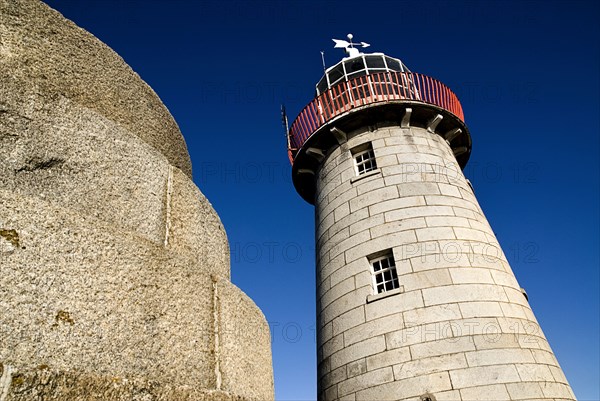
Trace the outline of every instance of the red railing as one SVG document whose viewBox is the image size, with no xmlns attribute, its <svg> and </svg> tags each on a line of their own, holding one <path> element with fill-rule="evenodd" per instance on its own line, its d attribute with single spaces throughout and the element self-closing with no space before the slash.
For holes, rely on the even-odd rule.
<svg viewBox="0 0 600 401">
<path fill-rule="evenodd" d="M 307 105 L 303 109 L 293 123 L 288 133 L 289 147 L 288 151 L 291 163 L 297 151 L 314 132 L 324 124 L 339 115 L 353 108 L 369 104 L 399 100 L 413 100 L 435 105 L 452 113 L 464 121 L 464 117 L 461 105 L 457 97 L 450 89 L 440 82 L 423 74 L 404 72 L 382 72 L 355 78 L 349 81 L 342 82 L 331 88 L 317 97 Z"/>
</svg>

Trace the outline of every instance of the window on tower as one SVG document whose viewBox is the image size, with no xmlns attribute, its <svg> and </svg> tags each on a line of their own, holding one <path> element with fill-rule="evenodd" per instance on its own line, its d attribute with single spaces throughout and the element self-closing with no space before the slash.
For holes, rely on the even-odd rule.
<svg viewBox="0 0 600 401">
<path fill-rule="evenodd" d="M 355 168 L 357 176 L 376 170 L 377 166 L 374 152 L 371 143 L 366 143 L 355 148 L 351 150 L 354 160 L 355 164 Z"/>
<path fill-rule="evenodd" d="M 392 290 L 400 288 L 395 262 L 392 251 L 391 250 L 386 252 L 383 256 L 373 257 L 375 258 L 368 258 L 372 268 L 373 284 L 375 289 L 378 294 L 384 293 Z"/>
</svg>

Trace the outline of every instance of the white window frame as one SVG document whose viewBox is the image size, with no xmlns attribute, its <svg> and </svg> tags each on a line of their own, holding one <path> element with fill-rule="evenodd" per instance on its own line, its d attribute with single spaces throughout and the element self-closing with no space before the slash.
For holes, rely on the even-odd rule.
<svg viewBox="0 0 600 401">
<path fill-rule="evenodd" d="M 372 147 L 369 143 L 367 148 L 361 151 L 356 152 L 352 152 L 352 156 L 353 156 L 356 175 L 359 176 L 377 170 L 377 166 L 376 159 L 374 151 Z M 361 173 L 360 167 L 365 165 L 370 162 L 370 167 L 364 169 Z M 364 155 L 368 156 L 364 159 L 362 159 Z M 361 158 L 360 162 L 356 159 Z"/>
<path fill-rule="evenodd" d="M 371 267 L 372 280 L 374 292 L 376 294 L 383 294 L 401 288 L 400 284 L 393 252 L 390 251 L 380 256 L 373 258 L 369 258 L 369 263 Z M 380 267 L 376 272 L 375 265 L 378 262 L 381 267 L 381 261 L 388 260 L 388 267 L 384 268 Z M 386 280 L 384 276 L 386 271 L 390 271 L 391 280 Z M 386 283 L 392 283 L 392 289 L 386 289 Z M 378 275 L 382 277 L 382 282 L 378 284 L 377 279 Z M 380 292 L 378 288 L 379 284 L 384 286 Z"/>
</svg>

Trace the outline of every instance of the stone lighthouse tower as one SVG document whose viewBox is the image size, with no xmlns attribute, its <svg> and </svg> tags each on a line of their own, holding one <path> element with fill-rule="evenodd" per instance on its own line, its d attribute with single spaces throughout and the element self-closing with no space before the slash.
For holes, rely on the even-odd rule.
<svg viewBox="0 0 600 401">
<path fill-rule="evenodd" d="M 379 53 L 363 54 L 357 49 L 369 45 L 352 43 L 351 34 L 348 41 L 334 40 L 337 47 L 346 47 L 347 57 L 328 69 L 316 87 L 316 97 L 304 108 L 288 130 L 288 144 L 295 188 L 305 201 L 315 205 L 317 264 L 318 392 L 319 400 L 485 400 L 576 399 L 511 269 L 463 171 L 471 152 L 471 139 L 460 104 L 454 93 L 438 80 L 410 71 L 402 61 Z"/>
</svg>

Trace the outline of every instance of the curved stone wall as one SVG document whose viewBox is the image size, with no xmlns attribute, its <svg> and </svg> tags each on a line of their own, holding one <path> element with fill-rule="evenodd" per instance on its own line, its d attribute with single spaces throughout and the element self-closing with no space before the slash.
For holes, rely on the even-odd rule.
<svg viewBox="0 0 600 401">
<path fill-rule="evenodd" d="M 206 265 L 192 254 L 170 252 L 137 235 L 122 232 L 93 218 L 78 215 L 33 197 L 25 198 L 6 191 L 0 191 L 0 225 L 3 229 L 0 275 L 0 298 L 1 324 L 0 362 L 12 370 L 11 400 L 27 400 L 44 393 L 50 398 L 80 390 L 64 388 L 57 382 L 41 383 L 34 381 L 40 367 L 44 374 L 57 380 L 66 380 L 63 386 L 80 385 L 79 380 L 89 380 L 101 389 L 106 378 L 121 383 L 138 383 L 136 391 L 162 396 L 170 391 L 220 390 L 246 399 L 273 399 L 273 392 L 269 328 L 263 315 L 250 299 L 226 279 L 206 273 Z M 13 233 L 9 244 L 7 232 Z M 125 385 L 122 391 L 133 391 Z"/>
<path fill-rule="evenodd" d="M 10 113 L 14 123 L 27 125 L 30 117 L 27 113 L 36 110 L 57 97 L 64 97 L 112 120 L 162 153 L 172 165 L 179 168 L 191 178 L 191 165 L 185 142 L 175 121 L 153 90 L 112 50 L 92 35 L 64 18 L 58 13 L 39 1 L 33 0 L 0 0 L 0 94 L 4 94 L 0 104 L 1 114 Z M 46 99 L 43 103 L 29 98 L 32 94 Z M 7 89 L 6 85 L 15 86 L 17 90 Z"/>
<path fill-rule="evenodd" d="M 211 400 L 274 400 L 269 326 L 261 311 L 242 291 L 230 283 L 229 248 L 226 233 L 215 210 L 190 179 L 189 155 L 175 122 L 152 90 L 109 48 L 43 4 L 33 0 L 0 1 L 0 252 L 0 401 L 59 400 Z"/>
<path fill-rule="evenodd" d="M 188 177 L 175 167 L 157 150 L 109 118 L 61 96 L 49 100 L 33 93 L 26 98 L 12 96 L 19 88 L 5 83 L 0 103 L 9 103 L 18 109 L 22 103 L 30 102 L 33 106 L 20 112 L 26 127 L 11 127 L 9 122 L 15 118 L 12 112 L 0 113 L 0 125 L 6 134 L 0 136 L 0 187 L 22 196 L 36 196 L 64 208 L 97 218 L 121 230 L 134 232 L 158 244 L 168 244 L 173 248 L 185 248 L 196 253 L 199 258 L 207 261 L 211 271 L 229 278 L 229 255 L 226 235 L 217 213 Z"/>
<path fill-rule="evenodd" d="M 417 400 L 476 400 L 575 399 L 573 394 L 485 217 L 448 144 L 438 135 L 418 127 L 381 126 L 349 133 L 349 139 L 326 156 L 317 175 L 316 207 L 319 392 L 320 400 Z M 387 250 L 393 251 L 401 288 L 386 294 L 376 294 L 368 257 Z M 371 142 L 379 169 L 362 177 L 357 177 L 350 149 Z"/>
<path fill-rule="evenodd" d="M 0 226 L 15 233 L 17 245 L 11 250 L 5 249 L 2 255 L 0 282 L 1 338 L 0 361 L 17 369 L 43 365 L 50 369 L 127 378 L 132 375 L 160 378 L 181 386 L 188 380 L 208 387 L 212 381 L 213 320 L 212 281 L 192 255 L 171 254 L 142 237 L 120 231 L 93 218 L 82 216 L 32 197 L 23 197 L 3 190 L 0 194 Z"/>
</svg>

